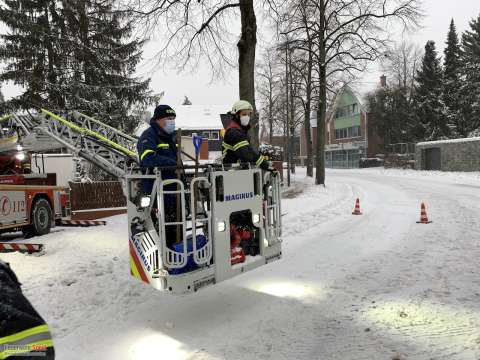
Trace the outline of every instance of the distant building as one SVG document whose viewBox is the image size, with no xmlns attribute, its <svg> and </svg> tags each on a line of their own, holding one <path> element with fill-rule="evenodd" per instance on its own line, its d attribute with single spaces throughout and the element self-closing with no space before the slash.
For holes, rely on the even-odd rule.
<svg viewBox="0 0 480 360">
<path fill-rule="evenodd" d="M 453 171 L 480 171 L 480 137 L 473 137 L 471 138 L 464 138 L 426 142 L 421 142 L 416 145 L 415 166 L 417 170 L 430 170 Z"/>
<path fill-rule="evenodd" d="M 182 136 L 190 136 L 195 133 L 208 140 L 209 159 L 213 159 L 221 155 L 221 143 L 220 132 L 223 128 L 220 115 L 229 111 L 228 106 L 220 105 L 172 105 L 176 113 L 176 128 L 178 129 L 182 128 Z M 139 134 L 146 128 L 145 124 L 137 130 L 137 134 Z"/>
<path fill-rule="evenodd" d="M 383 151 L 383 141 L 376 132 L 373 119 L 367 113 L 365 108 L 362 104 L 358 97 L 350 87 L 346 86 L 339 91 L 327 113 L 325 132 L 325 155 L 326 167 L 341 168 L 357 168 L 361 158 L 369 158 L 374 157 Z M 316 113 L 314 110 L 311 121 L 312 131 L 313 149 L 315 149 L 316 143 L 317 122 Z M 306 157 L 306 146 L 305 129 L 303 128 L 301 134 L 301 140 L 300 153 L 303 161 Z"/>
<path fill-rule="evenodd" d="M 276 135 L 272 137 L 272 145 L 282 148 L 283 153 L 284 161 L 287 161 L 288 153 L 287 148 L 288 150 L 288 147 L 286 143 L 287 139 L 285 136 L 281 135 L 281 136 Z M 294 158 L 298 158 L 298 156 L 300 153 L 300 137 L 298 136 L 294 136 L 292 140 L 293 150 L 293 154 Z"/>
<path fill-rule="evenodd" d="M 273 135 L 270 143 L 270 135 L 266 125 L 262 122 L 259 135 L 261 144 L 269 144 L 275 146 L 280 147 L 282 151 L 284 161 L 287 161 L 288 152 L 287 139 L 286 135 Z M 300 136 L 297 131 L 293 137 L 292 141 L 293 149 L 293 155 L 294 159 L 298 159 L 300 154 Z"/>
</svg>

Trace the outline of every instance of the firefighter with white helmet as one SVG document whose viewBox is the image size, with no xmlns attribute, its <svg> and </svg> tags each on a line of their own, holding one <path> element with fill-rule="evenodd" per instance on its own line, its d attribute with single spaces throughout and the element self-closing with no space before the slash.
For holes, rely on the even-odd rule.
<svg viewBox="0 0 480 360">
<path fill-rule="evenodd" d="M 223 152 L 223 164 L 242 163 L 249 163 L 254 164 L 265 170 L 273 171 L 274 169 L 271 163 L 264 158 L 261 154 L 254 150 L 250 143 L 248 132 L 251 128 L 250 123 L 253 112 L 253 106 L 247 101 L 241 100 L 234 103 L 231 110 L 232 120 L 226 129 L 222 144 Z"/>
</svg>

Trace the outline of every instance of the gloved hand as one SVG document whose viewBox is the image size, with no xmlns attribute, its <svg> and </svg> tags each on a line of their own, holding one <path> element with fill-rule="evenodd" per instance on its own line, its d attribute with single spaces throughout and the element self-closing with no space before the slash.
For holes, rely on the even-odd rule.
<svg viewBox="0 0 480 360">
<path fill-rule="evenodd" d="M 276 169 L 274 167 L 272 162 L 271 161 L 267 161 L 267 171 L 274 172 L 276 172 Z"/>
</svg>

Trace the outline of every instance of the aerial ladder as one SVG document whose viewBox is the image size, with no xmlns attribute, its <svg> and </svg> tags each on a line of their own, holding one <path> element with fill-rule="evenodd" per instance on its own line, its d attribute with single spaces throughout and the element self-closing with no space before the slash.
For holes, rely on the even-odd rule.
<svg viewBox="0 0 480 360">
<path fill-rule="evenodd" d="M 183 174 L 177 179 L 162 180 L 162 172 L 172 168 L 159 168 L 150 174 L 143 174 L 135 151 L 137 138 L 126 134 L 92 117 L 76 112 L 64 116 L 42 109 L 38 114 L 23 116 L 12 116 L 8 120 L 27 135 L 36 136 L 40 139 L 45 136 L 90 162 L 121 181 L 127 201 L 128 225 L 131 275 L 157 289 L 179 294 L 196 291 L 205 286 L 217 283 L 281 258 L 281 194 L 280 179 L 275 173 L 265 172 L 248 164 L 237 164 L 227 167 L 221 164 L 187 165 L 174 169 Z M 180 209 L 174 222 L 165 214 L 164 201 L 166 196 L 175 196 Z M 178 236 L 173 246 L 167 246 L 167 227 L 176 227 Z M 144 193 L 142 183 L 146 181 L 153 181 L 152 193 Z M 171 190 L 172 184 L 176 184 L 176 190 Z"/>
<path fill-rule="evenodd" d="M 55 150 L 62 147 L 58 142 L 53 142 L 51 137 L 43 133 L 39 130 L 40 120 L 38 117 L 27 114 L 19 115 L 14 114 L 10 115 L 7 115 L 0 118 L 0 153 L 4 153 L 18 150 L 18 144 L 21 144 L 22 150 L 39 152 L 51 150 Z"/>
</svg>

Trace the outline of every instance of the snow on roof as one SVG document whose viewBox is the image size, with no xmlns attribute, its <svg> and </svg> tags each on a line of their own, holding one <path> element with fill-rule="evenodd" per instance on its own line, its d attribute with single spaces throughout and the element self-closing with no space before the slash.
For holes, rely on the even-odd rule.
<svg viewBox="0 0 480 360">
<path fill-rule="evenodd" d="M 417 146 L 424 146 L 437 145 L 453 143 L 462 143 L 480 141 L 480 137 L 472 137 L 470 138 L 464 138 L 452 139 L 435 141 L 423 142 L 418 143 Z"/>
<path fill-rule="evenodd" d="M 224 114 L 229 111 L 229 107 L 224 105 L 172 105 L 172 107 L 176 113 L 176 119 L 175 123 L 177 129 L 181 128 L 183 130 L 219 130 L 224 128 L 221 121 L 220 114 Z M 145 123 L 140 124 L 135 132 L 137 136 L 140 136 L 143 131 L 147 128 L 150 118 L 148 118 Z"/>
<path fill-rule="evenodd" d="M 219 130 L 223 128 L 220 116 L 220 114 L 226 114 L 229 110 L 229 105 L 181 105 L 173 107 L 177 114 L 176 121 L 176 127 L 185 130 Z"/>
</svg>

